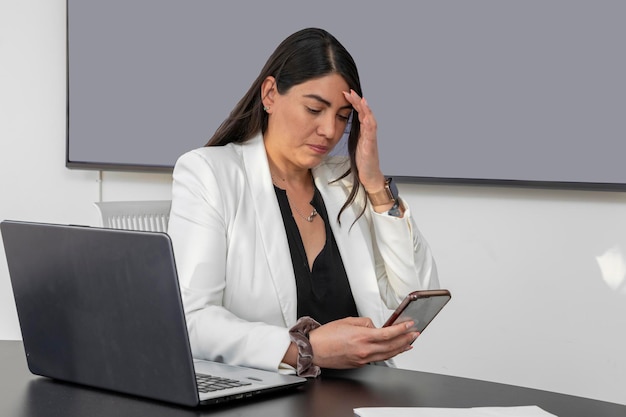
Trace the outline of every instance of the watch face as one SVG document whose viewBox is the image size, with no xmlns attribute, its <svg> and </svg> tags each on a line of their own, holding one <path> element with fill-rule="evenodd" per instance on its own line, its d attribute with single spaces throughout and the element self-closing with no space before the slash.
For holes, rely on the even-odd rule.
<svg viewBox="0 0 626 417">
<path fill-rule="evenodd" d="M 388 215 L 395 217 L 402 217 L 402 212 L 400 209 L 400 203 L 398 195 L 399 195 L 397 187 L 395 183 L 392 178 L 388 178 L 386 183 L 388 191 L 391 193 L 394 203 L 392 207 L 388 212 Z"/>
<path fill-rule="evenodd" d="M 402 215 L 402 213 L 399 207 L 399 203 L 395 203 L 393 207 L 388 211 L 388 215 L 395 217 L 401 217 Z"/>
</svg>

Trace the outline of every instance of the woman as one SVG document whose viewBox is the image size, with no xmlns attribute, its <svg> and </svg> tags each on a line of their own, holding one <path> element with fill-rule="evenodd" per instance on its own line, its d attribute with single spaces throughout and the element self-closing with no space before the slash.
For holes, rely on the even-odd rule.
<svg viewBox="0 0 626 417">
<path fill-rule="evenodd" d="M 436 269 L 428 245 L 418 231 L 406 202 L 390 197 L 396 190 L 384 177 L 379 166 L 375 118 L 362 94 L 356 64 L 343 46 L 327 31 L 312 28 L 293 33 L 278 46 L 253 84 L 205 147 L 183 155 L 175 164 L 169 232 L 173 242 L 194 357 L 271 370 L 296 370 L 299 375 L 316 376 L 320 368 L 349 368 L 386 360 L 409 349 L 418 333 L 407 332 L 408 324 L 379 328 L 390 313 L 411 290 L 438 287 Z M 349 126 L 348 158 L 328 155 Z"/>
</svg>

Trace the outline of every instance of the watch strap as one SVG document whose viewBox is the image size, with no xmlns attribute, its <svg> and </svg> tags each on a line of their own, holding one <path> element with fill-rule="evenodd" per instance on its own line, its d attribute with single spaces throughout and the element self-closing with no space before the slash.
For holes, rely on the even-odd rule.
<svg viewBox="0 0 626 417">
<path fill-rule="evenodd" d="M 382 190 L 380 190 L 374 193 L 367 193 L 368 197 L 370 201 L 373 206 L 378 206 L 387 204 L 391 202 L 397 202 L 397 195 L 394 195 L 391 184 L 392 178 L 386 178 L 385 185 Z"/>
</svg>

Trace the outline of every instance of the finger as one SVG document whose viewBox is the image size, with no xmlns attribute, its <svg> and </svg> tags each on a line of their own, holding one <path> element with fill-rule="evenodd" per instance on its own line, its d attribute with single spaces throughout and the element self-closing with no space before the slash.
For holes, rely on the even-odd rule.
<svg viewBox="0 0 626 417">
<path fill-rule="evenodd" d="M 363 98 L 361 102 L 361 105 L 356 108 L 358 116 L 362 126 L 365 128 L 368 128 L 374 130 L 376 129 L 376 121 L 374 117 L 373 113 L 366 100 Z"/>
<path fill-rule="evenodd" d="M 411 333 L 404 334 L 390 341 L 371 345 L 372 349 L 367 359 L 369 362 L 380 361 L 384 361 L 394 357 L 402 353 L 412 349 L 412 344 L 420 333 L 416 332 L 409 332 Z"/>
<path fill-rule="evenodd" d="M 344 95 L 349 102 L 357 113 L 360 122 L 365 129 L 370 129 L 375 132 L 376 128 L 376 121 L 373 115 L 373 113 L 366 99 L 359 96 L 354 90 L 350 90 L 350 92 L 343 91 Z"/>
<path fill-rule="evenodd" d="M 376 345 L 380 345 L 381 347 L 376 349 L 394 349 L 399 347 L 402 345 L 410 344 L 413 340 L 415 336 L 410 334 L 412 333 L 411 328 L 412 322 L 407 322 L 373 330 L 369 335 L 369 342 Z"/>
<path fill-rule="evenodd" d="M 392 339 L 387 342 L 380 343 L 381 349 L 382 352 L 393 353 L 394 355 L 405 350 L 412 345 L 419 335 L 419 332 L 414 331 L 410 331 L 402 334 Z"/>
<path fill-rule="evenodd" d="M 358 113 L 362 116 L 367 112 L 372 112 L 368 104 L 366 99 L 359 96 L 354 90 L 350 90 L 350 92 L 343 92 L 345 96 L 348 101 Z"/>
<path fill-rule="evenodd" d="M 392 325 L 387 327 L 388 329 L 392 329 L 395 333 L 397 335 L 404 334 L 411 331 L 409 330 L 415 325 L 414 321 L 410 320 L 406 321 Z"/>
<path fill-rule="evenodd" d="M 358 106 L 360 103 L 361 98 L 354 90 L 350 89 L 350 91 L 343 91 L 343 93 L 348 102 L 354 106 Z"/>
</svg>

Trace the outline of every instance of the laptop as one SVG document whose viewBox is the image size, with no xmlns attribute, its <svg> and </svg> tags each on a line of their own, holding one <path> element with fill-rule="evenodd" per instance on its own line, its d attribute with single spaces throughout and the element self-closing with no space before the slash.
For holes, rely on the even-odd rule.
<svg viewBox="0 0 626 417">
<path fill-rule="evenodd" d="M 164 233 L 15 221 L 5 220 L 0 225 L 28 366 L 33 374 L 84 385 L 189 406 L 224 402 L 303 385 L 306 378 L 194 359 L 191 352 L 171 241 L 168 235 Z M 209 387 L 213 379 L 220 379 L 216 387 Z"/>
</svg>

